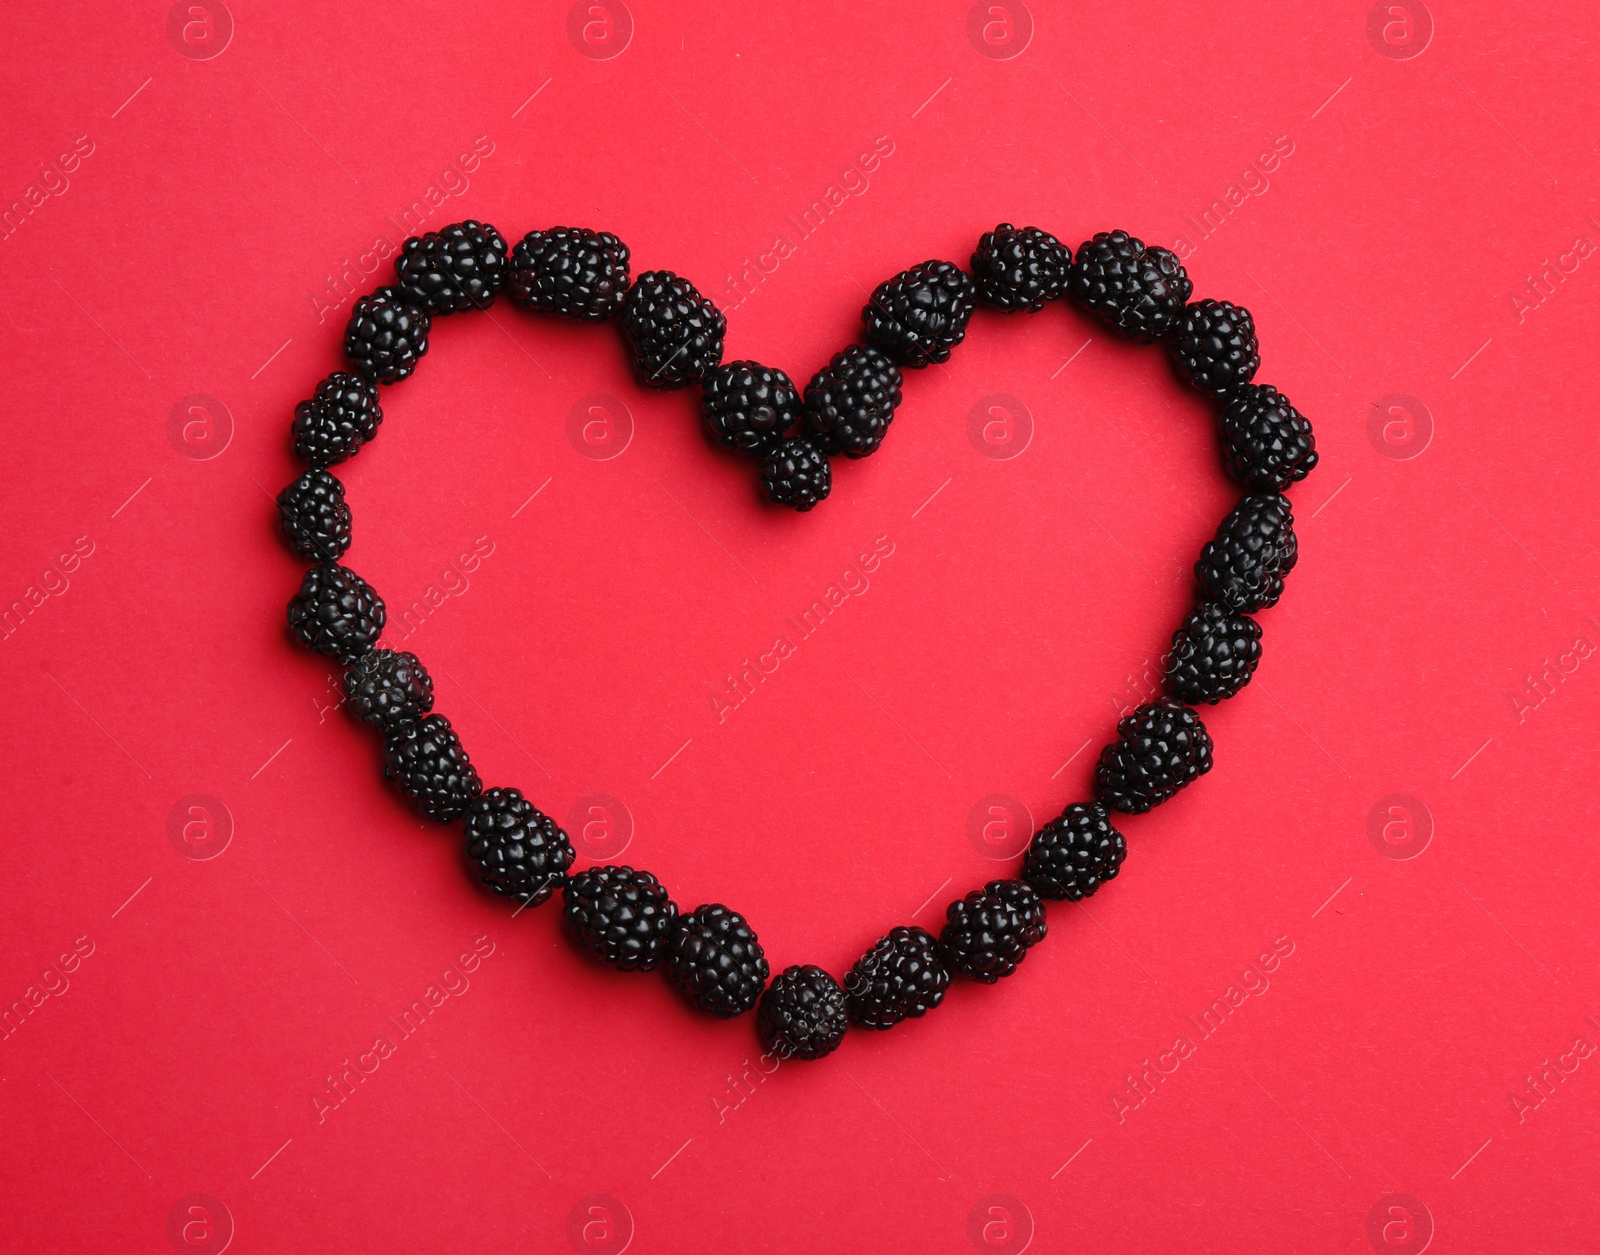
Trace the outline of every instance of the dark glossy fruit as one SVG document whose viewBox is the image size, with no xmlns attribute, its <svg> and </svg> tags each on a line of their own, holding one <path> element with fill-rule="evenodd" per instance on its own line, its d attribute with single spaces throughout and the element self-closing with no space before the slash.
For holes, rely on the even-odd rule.
<svg viewBox="0 0 1600 1255">
<path fill-rule="evenodd" d="M 774 980 L 761 997 L 757 1014 L 758 1028 L 765 1048 L 780 1060 L 791 1058 L 813 1060 L 831 1053 L 840 1043 L 848 1027 L 847 1001 L 843 989 L 826 971 L 811 965 L 788 967 Z"/>
<path fill-rule="evenodd" d="M 429 818 L 442 822 L 456 819 L 482 791 L 481 780 L 448 720 L 443 715 L 431 714 L 419 720 L 398 725 L 388 736 L 385 746 L 385 776 L 408 796 L 417 810 Z"/>
<path fill-rule="evenodd" d="M 641 384 L 671 390 L 704 380 L 721 362 L 727 320 L 712 302 L 700 294 L 689 281 L 669 271 L 651 271 L 640 274 L 627 295 L 623 313 L 623 331 L 632 355 L 635 372 Z"/>
<path fill-rule="evenodd" d="M 868 340 L 902 367 L 923 367 L 948 360 L 952 348 L 962 341 L 976 302 L 973 280 L 957 266 L 948 262 L 930 259 L 879 285 L 861 313 Z"/>
<path fill-rule="evenodd" d="M 1250 613 L 1275 605 L 1281 596 L 1285 578 L 1298 561 L 1298 543 L 1293 528 L 1292 509 L 1288 500 L 1275 492 L 1245 496 L 1221 524 L 1214 538 L 1204 546 L 1195 572 L 1209 599 L 1237 612 Z"/>
<path fill-rule="evenodd" d="M 664 956 L 667 943 L 679 914 L 667 891 L 651 873 L 625 866 L 593 866 L 569 877 L 564 887 L 564 914 L 577 941 L 620 971 L 652 971 Z"/>
<path fill-rule="evenodd" d="M 512 252 L 512 267 L 508 287 L 512 297 L 534 311 L 596 321 L 607 319 L 622 310 L 629 288 L 629 249 L 614 234 L 561 226 L 528 233 Z"/>
<path fill-rule="evenodd" d="M 1167 800 L 1212 768 L 1212 742 L 1196 711 L 1170 697 L 1142 705 L 1118 723 L 1118 739 L 1103 749 L 1096 771 L 1096 788 L 1102 801 L 1111 809 L 1128 813 L 1142 813 Z"/>
<path fill-rule="evenodd" d="M 1079 247 L 1068 282 L 1068 290 L 1074 300 L 1124 336 L 1146 343 L 1169 337 L 1177 328 L 1193 286 L 1177 256 L 1164 248 L 1147 245 L 1124 231 L 1101 232 Z"/>
<path fill-rule="evenodd" d="M 296 405 L 292 429 L 294 454 L 314 467 L 327 467 L 349 458 L 367 441 L 373 438 L 382 419 L 377 386 L 373 381 L 357 374 L 333 372 L 319 384 L 313 397 Z"/>
<path fill-rule="evenodd" d="M 864 1027 L 878 1030 L 889 1029 L 906 1018 L 917 1018 L 940 1004 L 952 977 L 939 951 L 935 937 L 920 927 L 902 925 L 883 937 L 853 966 L 844 983 L 851 1018 Z"/>
<path fill-rule="evenodd" d="M 497 893 L 510 896 L 532 907 L 547 901 L 573 861 L 575 854 L 567 837 L 551 818 L 534 807 L 517 788 L 494 788 L 472 799 L 465 809 L 465 852 L 484 884 Z"/>
<path fill-rule="evenodd" d="M 1035 227 L 1017 228 L 1008 223 L 1003 223 L 983 235 L 970 263 L 977 300 L 1005 312 L 1036 312 L 1065 291 L 1072 262 L 1072 251 L 1053 236 Z"/>
<path fill-rule="evenodd" d="M 1099 802 L 1069 805 L 1060 816 L 1044 825 L 1033 837 L 1024 860 L 1022 876 L 1044 899 L 1076 901 L 1093 894 L 1103 883 L 1115 877 L 1126 854 L 1126 839 L 1112 826 L 1106 807 Z"/>
<path fill-rule="evenodd" d="M 372 588 L 354 572 L 334 562 L 325 562 L 312 567 L 306 572 L 299 591 L 289 604 L 288 620 L 291 633 L 298 643 L 348 665 L 373 649 L 385 623 L 386 613 L 384 605 Z"/>
<path fill-rule="evenodd" d="M 1305 478 L 1318 462 L 1311 424 L 1274 386 L 1247 384 L 1230 393 L 1220 416 L 1225 455 L 1234 478 L 1248 489 L 1256 491 L 1279 491 Z"/>
<path fill-rule="evenodd" d="M 1259 350 L 1253 320 L 1248 310 L 1225 301 L 1203 300 L 1186 307 L 1169 343 L 1169 353 L 1178 373 L 1199 391 L 1221 396 L 1251 381 L 1260 364 Z"/>
<path fill-rule="evenodd" d="M 408 377 L 427 350 L 427 340 L 432 318 L 425 309 L 412 303 L 395 287 L 385 287 L 357 301 L 346 331 L 344 346 L 347 358 L 358 373 L 379 383 L 392 384 Z"/>
<path fill-rule="evenodd" d="M 764 492 L 772 503 L 807 512 L 828 496 L 831 490 L 831 466 L 817 442 L 807 436 L 779 441 L 764 457 L 761 468 L 761 479 Z"/>
<path fill-rule="evenodd" d="M 1212 602 L 1197 606 L 1174 635 L 1167 668 L 1168 687 L 1174 696 L 1189 705 L 1212 704 L 1233 696 L 1249 682 L 1261 657 L 1261 627 L 1253 620 Z"/>
<path fill-rule="evenodd" d="M 806 387 L 804 398 L 806 432 L 818 441 L 824 452 L 861 459 L 879 448 L 902 397 L 903 374 L 885 354 L 869 346 L 853 345 L 834 356 L 827 367 L 817 373 Z"/>
<path fill-rule="evenodd" d="M 701 404 L 703 426 L 707 436 L 722 447 L 759 456 L 766 452 L 779 440 L 791 433 L 799 422 L 801 406 L 799 394 L 785 372 L 751 361 L 736 361 L 723 364 L 711 372 L 703 382 Z"/>
<path fill-rule="evenodd" d="M 407 240 L 396 262 L 396 284 L 408 302 L 435 316 L 488 307 L 507 282 L 507 244 L 495 227 L 468 219 Z"/>
<path fill-rule="evenodd" d="M 719 904 L 707 904 L 679 918 L 669 938 L 666 964 L 672 983 L 699 1009 L 720 1018 L 730 1018 L 754 1008 L 770 972 L 758 939 L 742 916 Z"/>
<path fill-rule="evenodd" d="M 433 709 L 434 693 L 431 678 L 416 656 L 410 652 L 376 648 L 346 669 L 343 679 L 343 687 L 352 712 L 360 719 L 381 731 L 388 732 L 402 723 L 419 719 Z"/>
<path fill-rule="evenodd" d="M 947 922 L 940 936 L 940 951 L 951 970 L 990 985 L 1013 973 L 1025 958 L 1027 950 L 1043 939 L 1047 932 L 1044 904 L 1037 892 L 1023 880 L 994 880 L 947 907 Z"/>
<path fill-rule="evenodd" d="M 310 469 L 281 491 L 277 498 L 280 530 L 295 552 L 313 561 L 333 561 L 343 556 L 351 542 L 351 515 L 341 482 L 326 470 Z"/>
</svg>

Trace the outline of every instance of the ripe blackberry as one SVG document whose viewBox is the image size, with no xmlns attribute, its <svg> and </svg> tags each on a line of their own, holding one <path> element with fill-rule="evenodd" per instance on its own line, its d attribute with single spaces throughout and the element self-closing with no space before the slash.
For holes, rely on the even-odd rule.
<svg viewBox="0 0 1600 1255">
<path fill-rule="evenodd" d="M 534 807 L 517 788 L 494 788 L 472 799 L 465 809 L 465 851 L 484 883 L 496 893 L 514 897 L 528 906 L 536 906 L 548 899 L 575 857 L 567 836 L 551 818 Z"/>
<path fill-rule="evenodd" d="M 299 643 L 343 663 L 352 663 L 373 649 L 385 623 L 386 613 L 384 604 L 371 587 L 351 570 L 334 562 L 325 562 L 309 568 L 295 597 L 288 604 L 288 622 L 292 634 Z"/>
<path fill-rule="evenodd" d="M 1212 741 L 1195 711 L 1171 697 L 1142 705 L 1118 723 L 1118 739 L 1103 749 L 1096 772 L 1097 793 L 1109 808 L 1127 813 L 1144 813 L 1173 796 L 1212 767 Z"/>
<path fill-rule="evenodd" d="M 434 699 L 432 680 L 416 656 L 410 652 L 376 648 L 351 666 L 344 673 L 343 686 L 352 711 L 360 719 L 383 732 L 389 732 L 402 723 L 419 719 L 432 710 Z"/>
<path fill-rule="evenodd" d="M 800 398 L 790 378 L 783 371 L 751 361 L 733 361 L 713 369 L 703 382 L 701 403 L 703 428 L 710 439 L 728 449 L 760 455 L 793 430 L 800 414 Z"/>
<path fill-rule="evenodd" d="M 1147 343 L 1168 337 L 1177 327 L 1193 286 L 1176 254 L 1157 246 L 1149 246 L 1124 231 L 1102 232 L 1080 246 L 1067 285 L 1073 299 L 1125 336 Z"/>
<path fill-rule="evenodd" d="M 1126 840 L 1112 825 L 1106 808 L 1100 801 L 1068 806 L 1059 817 L 1042 826 L 1034 835 L 1024 859 L 1022 876 L 1044 899 L 1076 901 L 1093 894 L 1105 882 L 1116 877 L 1126 853 Z"/>
<path fill-rule="evenodd" d="M 970 263 L 977 300 L 1006 312 L 1036 312 L 1065 291 L 1072 262 L 1072 252 L 1052 235 L 1034 227 L 1017 228 L 1008 223 L 1003 223 L 983 235 Z"/>
<path fill-rule="evenodd" d="M 619 313 L 626 299 L 629 285 L 629 249 L 614 234 L 560 226 L 541 231 L 531 231 L 514 247 L 508 287 L 512 297 L 534 311 L 599 321 Z"/>
<path fill-rule="evenodd" d="M 1234 695 L 1249 682 L 1261 656 L 1261 627 L 1252 619 L 1232 612 L 1222 605 L 1207 603 L 1195 608 L 1174 635 L 1167 667 L 1168 688 L 1176 698 L 1191 705 L 1215 704 Z"/>
<path fill-rule="evenodd" d="M 379 383 L 392 384 L 408 377 L 427 350 L 427 338 L 432 319 L 426 309 L 411 303 L 396 287 L 383 287 L 357 301 L 347 327 L 344 345 L 346 356 L 359 373 Z"/>
<path fill-rule="evenodd" d="M 809 511 L 831 492 L 831 468 L 827 458 L 814 440 L 806 436 L 780 441 L 766 454 L 761 467 L 762 486 L 769 499 L 776 504 L 790 507 L 800 512 Z"/>
<path fill-rule="evenodd" d="M 407 240 L 395 265 L 398 286 L 407 302 L 435 316 L 488 307 L 506 284 L 507 244 L 495 227 L 468 220 Z"/>
<path fill-rule="evenodd" d="M 726 322 L 724 315 L 687 280 L 665 270 L 642 273 L 628 291 L 623 311 L 623 330 L 632 355 L 636 375 L 646 386 L 672 390 L 703 379 L 721 363 Z"/>
<path fill-rule="evenodd" d="M 1318 461 L 1311 424 L 1275 387 L 1247 384 L 1232 392 L 1220 416 L 1226 456 L 1233 476 L 1248 489 L 1280 491 L 1306 477 Z"/>
<path fill-rule="evenodd" d="M 902 925 L 883 937 L 853 966 L 844 983 L 851 1018 L 864 1027 L 878 1030 L 889 1029 L 907 1017 L 917 1018 L 940 1004 L 952 977 L 940 955 L 936 938 L 920 927 Z"/>
<path fill-rule="evenodd" d="M 1195 572 L 1210 599 L 1236 612 L 1251 613 L 1276 604 L 1282 594 L 1284 578 L 1295 566 L 1298 558 L 1298 542 L 1293 530 L 1292 508 L 1288 500 L 1278 493 L 1247 494 L 1221 523 L 1214 538 L 1204 546 Z"/>
<path fill-rule="evenodd" d="M 815 375 L 805 389 L 804 400 L 806 430 L 827 453 L 862 458 L 879 448 L 902 397 L 902 373 L 889 358 L 875 348 L 853 345 L 834 356 L 828 366 Z"/>
<path fill-rule="evenodd" d="M 755 934 L 742 916 L 719 904 L 707 904 L 679 918 L 668 940 L 666 959 L 669 976 L 676 987 L 699 1009 L 720 1018 L 731 1018 L 755 1007 L 770 970 Z"/>
<path fill-rule="evenodd" d="M 1253 320 L 1248 310 L 1228 302 L 1206 299 L 1186 307 L 1170 340 L 1169 353 L 1178 373 L 1200 391 L 1222 396 L 1250 381 L 1261 363 Z"/>
<path fill-rule="evenodd" d="M 292 428 L 294 454 L 314 467 L 323 468 L 348 459 L 367 441 L 373 438 L 382 419 L 376 384 L 363 376 L 335 371 L 319 383 L 314 396 L 296 405 Z"/>
<path fill-rule="evenodd" d="M 868 340 L 903 367 L 920 367 L 948 361 L 951 349 L 962 341 L 976 302 L 973 280 L 954 263 L 930 259 L 879 285 L 861 313 Z"/>
<path fill-rule="evenodd" d="M 593 866 L 567 878 L 563 891 L 565 917 L 578 942 L 621 971 L 651 971 L 658 965 L 677 920 L 678 910 L 665 889 L 651 873 L 626 866 Z"/>
<path fill-rule="evenodd" d="M 385 743 L 385 776 L 407 794 L 420 814 L 445 823 L 457 818 L 482 791 L 482 782 L 447 718 L 438 714 L 430 714 L 418 720 L 400 724 L 391 731 Z"/>
<path fill-rule="evenodd" d="M 813 965 L 795 965 L 788 968 L 773 980 L 761 997 L 757 1014 L 758 1030 L 766 1048 L 781 1059 L 794 1058 L 813 1060 L 831 1053 L 840 1043 L 848 1027 L 847 1001 L 843 988 L 825 971 Z"/>
<path fill-rule="evenodd" d="M 314 561 L 333 561 L 343 556 L 351 541 L 351 513 L 340 481 L 324 469 L 310 469 L 281 491 L 277 498 L 280 529 L 292 548 L 300 555 Z"/>
<path fill-rule="evenodd" d="M 951 970 L 990 985 L 1013 973 L 1024 959 L 1028 949 L 1043 939 L 1047 931 L 1044 905 L 1038 893 L 1023 880 L 995 880 L 948 905 L 946 924 L 940 936 L 940 949 Z"/>
</svg>

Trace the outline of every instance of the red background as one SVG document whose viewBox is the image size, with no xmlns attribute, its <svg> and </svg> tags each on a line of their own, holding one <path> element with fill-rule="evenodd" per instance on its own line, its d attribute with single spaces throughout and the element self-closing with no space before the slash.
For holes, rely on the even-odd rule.
<svg viewBox="0 0 1600 1255">
<path fill-rule="evenodd" d="M 635 1 L 621 54 L 545 5 L 233 3 L 222 52 L 140 2 L 15 7 L 8 17 L 3 202 L 51 184 L 0 240 L 7 431 L 0 600 L 27 603 L 0 645 L 5 702 L 0 1000 L 28 1008 L 0 1049 L 4 1244 L 8 1249 L 162 1251 L 180 1199 L 210 1198 L 177 1249 L 215 1249 L 231 1215 L 237 1251 L 528 1249 L 600 1249 L 801 1251 L 1031 1249 L 1350 1251 L 1394 1249 L 1578 1250 L 1595 1230 L 1600 1066 L 1573 1043 L 1599 1041 L 1593 726 L 1600 707 L 1593 361 L 1600 320 L 1596 67 L 1594 6 L 1433 2 L 1431 40 L 1360 3 L 1034 6 L 1029 44 L 957 4 L 857 4 L 825 16 Z M 1270 381 L 1315 420 L 1322 466 L 1294 491 L 1302 553 L 1251 688 L 1206 716 L 1219 747 L 1212 775 L 1152 816 L 1128 819 L 1124 875 L 1085 906 L 1052 906 L 1049 937 L 1012 981 L 956 988 L 935 1015 L 735 1089 L 757 1050 L 751 1024 L 687 1015 L 662 980 L 618 977 L 577 961 L 552 906 L 512 917 L 461 874 L 454 840 L 413 817 L 379 780 L 375 741 L 332 708 L 327 666 L 286 642 L 282 618 L 300 569 L 276 540 L 271 495 L 296 472 L 285 440 L 292 408 L 339 360 L 346 280 L 373 287 L 371 247 L 434 187 L 428 227 L 477 216 L 507 234 L 567 222 L 617 231 L 640 269 L 673 267 L 730 310 L 728 350 L 807 376 L 853 337 L 864 290 L 926 256 L 965 261 L 979 233 L 1003 218 L 1078 239 L 1113 227 L 1188 247 L 1196 292 L 1252 308 Z M 775 966 L 813 960 L 838 973 L 893 923 L 937 924 L 944 901 L 1008 870 L 968 839 L 974 803 L 1004 793 L 1042 821 L 1086 794 L 1093 760 L 1189 601 L 1191 563 L 1231 500 L 1207 407 L 1161 361 L 1060 305 L 1030 319 L 980 312 L 948 367 L 916 373 L 882 453 L 836 469 L 833 497 L 805 517 L 762 506 L 751 469 L 702 440 L 691 394 L 642 393 L 611 330 L 534 321 L 504 301 L 489 316 L 441 320 L 416 378 L 385 393 L 381 436 L 341 472 L 357 517 L 349 560 L 390 602 L 390 642 L 419 651 L 488 784 L 517 784 L 563 823 L 580 797 L 619 798 L 635 829 L 623 860 L 655 870 L 683 904 L 724 900 L 752 919 Z M 892 551 L 819 631 L 719 722 L 711 696 L 881 538 Z M 451 969 L 452 996 L 337 1106 L 327 1083 Z M 993 393 L 1019 401 L 1032 439 L 1008 460 L 969 436 L 969 414 Z M 568 435 L 569 412 L 600 393 L 632 442 L 604 461 Z M 170 837 L 199 793 L 232 840 L 217 858 L 186 858 Z M 1127 1081 L 1184 1035 L 1195 1049 L 1136 1106 Z M 737 306 L 727 277 L 790 250 Z M 1251 985 L 1208 1039 L 1187 1018 Z M 841 204 L 808 236 L 794 222 L 834 186 Z M 432 585 L 439 605 L 407 636 L 396 622 Z"/>
</svg>

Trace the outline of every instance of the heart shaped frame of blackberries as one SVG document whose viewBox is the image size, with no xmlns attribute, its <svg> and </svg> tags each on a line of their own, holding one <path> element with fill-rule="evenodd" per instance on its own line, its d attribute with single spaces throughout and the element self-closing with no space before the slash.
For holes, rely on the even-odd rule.
<svg viewBox="0 0 1600 1255">
<path fill-rule="evenodd" d="M 332 374 L 294 412 L 293 449 L 311 467 L 277 497 L 281 530 L 295 552 L 314 563 L 288 608 L 289 631 L 298 642 L 341 663 L 348 707 L 385 737 L 385 774 L 425 817 L 443 823 L 463 820 L 466 861 L 487 888 L 529 907 L 560 893 L 574 942 L 620 971 L 664 970 L 690 1003 L 713 1016 L 732 1017 L 757 1007 L 760 1037 L 776 1058 L 818 1058 L 836 1049 L 850 1024 L 881 1031 L 939 1006 L 955 974 L 989 984 L 1012 974 L 1047 930 L 1043 900 L 1080 900 L 1117 875 L 1127 847 L 1111 815 L 1145 813 L 1211 769 L 1213 745 L 1194 707 L 1230 698 L 1249 682 L 1261 655 L 1261 629 L 1250 615 L 1277 602 L 1298 554 L 1287 490 L 1318 461 L 1310 424 L 1277 389 L 1252 383 L 1260 358 L 1251 314 L 1227 301 L 1190 301 L 1193 286 L 1177 256 L 1122 232 L 1100 233 L 1073 251 L 1045 231 L 1002 224 L 982 236 L 967 273 L 948 261 L 927 260 L 877 287 L 861 314 L 865 341 L 839 352 L 800 392 L 784 372 L 752 361 L 722 362 L 725 318 L 690 282 L 667 270 L 629 276 L 629 250 L 615 235 L 564 226 L 529 233 L 511 250 L 494 227 L 469 220 L 408 240 L 396 260 L 396 282 L 356 301 L 343 344 L 351 370 Z M 761 485 L 772 502 L 806 512 L 829 495 L 831 457 L 863 458 L 878 450 L 901 399 L 902 371 L 948 360 L 978 303 L 1007 313 L 1036 312 L 1065 295 L 1124 337 L 1165 346 L 1178 375 L 1219 405 L 1223 460 L 1245 494 L 1200 554 L 1197 604 L 1175 633 L 1165 669 L 1166 694 L 1123 717 L 1098 759 L 1093 800 L 1072 804 L 1034 834 L 1014 879 L 997 879 L 951 903 L 939 937 L 913 925 L 893 928 L 839 981 L 817 966 L 791 966 L 772 980 L 761 945 L 743 916 L 718 903 L 682 912 L 653 874 L 627 866 L 594 866 L 573 873 L 574 851 L 565 833 L 513 787 L 485 789 L 448 719 L 433 711 L 433 683 L 415 655 L 378 647 L 386 612 L 375 591 L 340 561 L 351 541 L 351 519 L 341 483 L 328 471 L 375 437 L 381 418 L 377 388 L 407 378 L 425 353 L 432 318 L 490 306 L 502 292 L 534 312 L 620 325 L 641 384 L 668 390 L 698 383 L 703 426 L 712 441 L 759 460 Z"/>
</svg>

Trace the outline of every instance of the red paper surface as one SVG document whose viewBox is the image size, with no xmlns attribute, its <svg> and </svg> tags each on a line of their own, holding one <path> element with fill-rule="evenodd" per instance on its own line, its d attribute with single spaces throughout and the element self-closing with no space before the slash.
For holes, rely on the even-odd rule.
<svg viewBox="0 0 1600 1255">
<path fill-rule="evenodd" d="M 862 6 L 821 13 L 652 5 L 139 3 L 14 6 L 7 19 L 3 274 L 5 693 L 0 997 L 16 1022 L 0 1044 L 0 1218 L 7 1250 L 1070 1251 L 1577 1251 L 1593 1245 L 1600 1078 L 1593 729 L 1600 702 L 1593 381 L 1599 310 L 1594 7 L 1423 4 Z M 752 1026 L 687 1014 L 662 979 L 617 976 L 575 956 L 550 905 L 515 917 L 462 874 L 455 835 L 416 819 L 379 779 L 375 740 L 338 710 L 329 666 L 286 641 L 283 610 L 301 571 L 273 534 L 292 406 L 335 366 L 352 295 L 383 283 L 405 235 L 471 216 L 520 233 L 564 222 L 617 231 L 640 269 L 675 268 L 729 311 L 727 350 L 807 377 L 854 336 L 865 291 L 924 257 L 966 260 L 980 232 L 1005 219 L 1078 239 L 1118 226 L 1184 252 L 1197 291 L 1253 310 L 1270 381 L 1315 420 L 1322 465 L 1293 492 L 1302 552 L 1250 689 L 1207 715 L 1216 770 L 1159 812 L 1128 820 L 1124 874 L 1085 905 L 1052 905 L 1049 938 L 1000 986 L 959 985 L 930 1017 L 765 1076 Z M 1016 866 L 996 856 L 1088 789 L 1095 753 L 1151 678 L 1189 596 L 1193 558 L 1231 502 L 1209 410 L 1161 360 L 1060 304 L 1033 318 L 980 312 L 948 366 L 914 373 L 883 451 L 837 468 L 832 498 L 805 517 L 761 505 L 751 468 L 701 438 L 692 393 L 641 392 L 612 330 L 533 320 L 507 303 L 439 322 L 417 376 L 386 393 L 379 439 L 341 470 L 357 519 L 349 560 L 389 601 L 389 643 L 418 651 L 488 784 L 521 786 L 596 858 L 650 867 L 686 906 L 722 900 L 749 916 L 776 967 L 810 960 L 840 974 L 879 935 Z M 834 611 L 808 636 L 793 623 L 833 589 Z"/>
</svg>

